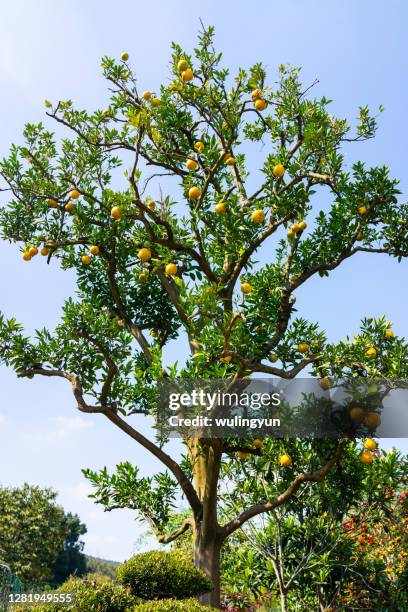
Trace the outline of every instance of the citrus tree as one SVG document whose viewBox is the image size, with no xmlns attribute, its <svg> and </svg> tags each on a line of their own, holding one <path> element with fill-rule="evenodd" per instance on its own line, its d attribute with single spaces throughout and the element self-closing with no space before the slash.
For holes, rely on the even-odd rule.
<svg viewBox="0 0 408 612">
<path fill-rule="evenodd" d="M 406 567 L 404 549 L 406 545 L 406 528 L 401 511 L 405 496 L 407 461 L 394 450 L 382 453 L 375 449 L 373 462 L 367 467 L 360 461 L 353 443 L 343 451 L 337 470 L 332 470 L 320 485 L 307 484 L 299 495 L 274 510 L 246 523 L 229 541 L 222 555 L 222 581 L 229 600 L 242 600 L 242 609 L 246 609 L 254 600 L 263 598 L 270 592 L 279 594 L 282 610 L 326 609 L 356 605 L 357 598 L 367 608 L 367 600 L 387 602 L 388 606 L 402 604 L 404 588 L 397 589 L 397 580 L 401 581 Z M 273 450 L 268 448 L 273 442 L 267 441 L 261 459 L 249 459 L 239 470 L 235 464 L 227 465 L 229 481 L 233 481 L 232 496 L 228 490 L 223 494 L 224 508 L 227 515 L 233 515 L 262 498 L 273 498 L 286 488 L 293 476 L 288 469 L 282 475 L 277 468 L 277 459 L 270 461 Z M 305 441 L 286 441 L 286 450 L 290 452 L 297 470 L 312 471 L 316 462 L 315 449 Z M 364 445 L 373 447 L 373 440 L 367 438 Z M 388 546 L 384 545 L 384 537 L 388 535 Z"/>
<path fill-rule="evenodd" d="M 358 334 L 334 345 L 316 323 L 295 314 L 296 290 L 317 274 L 324 277 L 357 253 L 386 253 L 399 260 L 408 254 L 408 206 L 397 202 L 398 183 L 385 167 L 367 168 L 360 162 L 348 168 L 342 155 L 342 144 L 374 137 L 377 120 L 362 106 L 355 134 L 345 119 L 333 117 L 328 110 L 329 99 L 311 97 L 311 86 L 301 86 L 298 69 L 281 66 L 277 83 L 270 85 L 261 63 L 232 77 L 214 48 L 212 28 L 201 31 L 198 46 L 191 56 L 174 43 L 170 66 L 171 80 L 155 92 L 140 90 L 126 52 L 118 62 L 105 56 L 101 64 L 111 92 L 110 105 L 91 112 L 76 109 L 71 101 L 45 102 L 48 118 L 67 130 L 61 141 L 41 123 L 24 127 L 25 144 L 14 147 L 0 166 L 8 201 L 0 216 L 3 238 L 20 245 L 23 258 L 30 266 L 39 252 L 52 265 L 76 272 L 76 293 L 64 303 L 61 322 L 54 330 L 42 329 L 29 339 L 14 319 L 1 318 L 2 360 L 23 377 L 59 377 L 71 385 L 77 408 L 84 413 L 100 413 L 163 463 L 166 472 L 151 479 L 140 478 L 136 468 L 123 463 L 117 475 L 99 474 L 96 497 L 108 508 L 129 505 L 149 520 L 163 543 L 193 529 L 196 562 L 215 582 L 210 602 L 219 605 L 219 560 L 222 543 L 249 519 L 285 503 L 307 482 L 320 482 L 336 466 L 346 442 L 316 442 L 318 465 L 310 472 L 293 472 L 293 480 L 282 494 L 248 508 L 225 525 L 216 518 L 221 461 L 241 461 L 249 451 L 255 457 L 263 452 L 242 440 L 186 438 L 186 457 L 181 462 L 169 455 L 161 444 L 142 434 L 135 425 L 136 415 L 154 415 L 157 403 L 156 381 L 176 377 L 238 380 L 259 373 L 291 380 L 303 372 L 322 377 L 358 375 L 406 376 L 407 344 L 395 335 L 386 319 L 365 319 Z M 190 506 L 192 515 L 172 534 L 165 530 L 179 488 Z M 176 338 L 187 345 L 190 355 L 183 364 L 163 359 L 163 352 Z M 252 151 L 262 158 L 259 169 L 248 175 Z M 324 211 L 313 201 L 316 191 L 328 198 Z"/>
</svg>

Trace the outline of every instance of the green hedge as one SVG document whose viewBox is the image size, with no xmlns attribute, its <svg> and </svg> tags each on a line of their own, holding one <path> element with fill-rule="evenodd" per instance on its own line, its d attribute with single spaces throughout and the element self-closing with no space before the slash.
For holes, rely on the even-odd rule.
<svg viewBox="0 0 408 612">
<path fill-rule="evenodd" d="M 138 600 L 130 594 L 126 588 L 114 582 L 109 578 L 105 576 L 93 575 L 89 575 L 84 578 L 72 578 L 66 581 L 56 592 L 61 593 L 76 593 L 76 600 L 73 606 L 62 606 L 59 604 L 51 604 L 35 606 L 32 609 L 36 612 L 60 612 L 63 610 L 74 612 L 128 612 L 133 609 Z M 24 607 L 14 607 L 12 612 L 25 612 L 30 608 Z"/>
<path fill-rule="evenodd" d="M 215 609 L 200 605 L 195 599 L 176 600 L 174 599 L 166 599 L 158 601 L 149 601 L 142 604 L 138 604 L 133 610 L 133 612 L 206 612 Z"/>
<path fill-rule="evenodd" d="M 198 569 L 181 553 L 177 551 L 170 552 L 156 551 L 152 551 L 136 555 L 117 568 L 117 579 L 124 587 L 129 587 L 133 595 L 145 600 L 163 599 L 167 598 L 182 599 L 202 594 L 212 590 L 212 584 L 202 571 Z"/>
</svg>

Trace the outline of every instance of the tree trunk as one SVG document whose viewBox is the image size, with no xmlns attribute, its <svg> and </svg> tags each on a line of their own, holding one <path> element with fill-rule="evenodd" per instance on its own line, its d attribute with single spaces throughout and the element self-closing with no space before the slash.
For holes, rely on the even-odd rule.
<svg viewBox="0 0 408 612">
<path fill-rule="evenodd" d="M 286 591 L 282 589 L 280 594 L 281 596 L 281 612 L 286 612 L 287 610 L 287 598 Z"/>
<path fill-rule="evenodd" d="M 221 440 L 206 441 L 204 445 L 197 439 L 190 439 L 188 446 L 193 465 L 194 487 L 202 504 L 202 515 L 195 518 L 194 535 L 194 551 L 195 565 L 204 571 L 213 583 L 213 591 L 200 597 L 200 602 L 215 608 L 220 608 L 220 554 L 222 543 L 222 538 L 217 518 L 217 488 L 220 469 L 221 451 Z"/>
<path fill-rule="evenodd" d="M 204 605 L 210 606 L 220 609 L 220 555 L 222 542 L 219 537 L 203 538 L 199 530 L 195 538 L 194 552 L 195 564 L 198 568 L 202 569 L 211 580 L 214 588 L 212 592 L 202 595 L 198 600 Z"/>
</svg>

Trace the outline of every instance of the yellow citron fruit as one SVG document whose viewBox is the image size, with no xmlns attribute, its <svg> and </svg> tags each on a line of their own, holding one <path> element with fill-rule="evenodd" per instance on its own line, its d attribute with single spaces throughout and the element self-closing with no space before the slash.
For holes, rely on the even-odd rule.
<svg viewBox="0 0 408 612">
<path fill-rule="evenodd" d="M 138 257 L 142 262 L 146 262 L 150 260 L 152 256 L 151 250 L 149 248 L 143 247 L 145 248 L 141 248 L 138 252 Z"/>
<path fill-rule="evenodd" d="M 265 110 L 266 106 L 267 108 L 267 102 L 262 98 L 258 98 L 260 99 L 256 99 L 254 105 L 256 109 L 256 110 L 261 111 Z"/>
<path fill-rule="evenodd" d="M 120 219 L 122 217 L 122 213 L 120 207 L 118 206 L 114 206 L 111 210 L 111 216 L 116 219 Z"/>
<path fill-rule="evenodd" d="M 197 152 L 201 153 L 204 149 L 204 143 L 201 141 L 197 141 L 194 146 L 194 148 Z"/>
<path fill-rule="evenodd" d="M 332 382 L 330 378 L 328 377 L 322 377 L 319 381 L 319 386 L 324 390 L 329 390 L 332 386 Z"/>
<path fill-rule="evenodd" d="M 292 459 L 290 455 L 286 453 L 284 453 L 284 454 L 280 456 L 279 461 L 280 465 L 283 466 L 288 466 L 292 464 Z"/>
<path fill-rule="evenodd" d="M 270 362 L 274 363 L 278 360 L 278 356 L 275 354 L 270 354 L 268 358 Z"/>
<path fill-rule="evenodd" d="M 350 411 L 349 416 L 350 414 L 350 417 L 353 421 L 358 423 L 363 421 L 364 417 L 364 412 L 363 408 L 359 407 L 353 407 Z"/>
<path fill-rule="evenodd" d="M 372 453 L 367 450 L 364 450 L 360 455 L 360 461 L 365 464 L 368 464 L 372 462 L 373 461 L 373 457 Z"/>
<path fill-rule="evenodd" d="M 150 99 L 152 95 L 153 94 L 149 91 L 147 90 L 143 92 L 142 96 L 144 100 L 150 100 Z"/>
<path fill-rule="evenodd" d="M 217 203 L 214 209 L 217 214 L 221 214 L 225 212 L 226 210 L 226 203 L 223 201 L 221 201 Z"/>
<path fill-rule="evenodd" d="M 377 350 L 373 347 L 371 347 L 367 349 L 365 354 L 367 358 L 374 359 L 377 355 Z"/>
<path fill-rule="evenodd" d="M 88 255 L 83 255 L 81 259 L 83 264 L 85 265 L 89 265 L 91 261 L 91 257 Z"/>
<path fill-rule="evenodd" d="M 256 89 L 252 91 L 251 96 L 252 100 L 255 101 L 261 98 L 262 96 L 262 92 L 260 89 Z"/>
<path fill-rule="evenodd" d="M 367 438 L 364 442 L 364 448 L 368 450 L 373 451 L 377 448 L 377 444 L 376 441 L 371 438 Z"/>
<path fill-rule="evenodd" d="M 309 344 L 305 342 L 300 342 L 298 346 L 298 351 L 301 353 L 306 353 L 310 348 Z"/>
<path fill-rule="evenodd" d="M 294 233 L 293 229 L 290 229 L 287 234 L 287 238 L 290 240 L 294 238 L 295 236 L 295 231 Z"/>
<path fill-rule="evenodd" d="M 78 199 L 80 195 L 79 191 L 77 189 L 73 189 L 70 193 L 71 200 L 72 199 Z"/>
<path fill-rule="evenodd" d="M 67 212 L 74 212 L 75 208 L 75 207 L 74 203 L 70 202 L 69 201 L 66 205 L 65 203 L 65 207 L 64 207 Z"/>
<path fill-rule="evenodd" d="M 154 107 L 158 107 L 160 104 L 160 99 L 156 97 L 154 97 L 151 102 Z"/>
<path fill-rule="evenodd" d="M 381 419 L 380 415 L 374 412 L 368 412 L 364 419 L 364 424 L 368 429 L 373 430 L 377 428 L 381 423 Z"/>
<path fill-rule="evenodd" d="M 240 451 L 237 453 L 237 457 L 241 460 L 244 460 L 249 457 L 250 453 L 244 451 Z"/>
<path fill-rule="evenodd" d="M 225 163 L 230 166 L 233 166 L 235 163 L 235 158 L 231 156 L 230 156 L 226 158 Z"/>
<path fill-rule="evenodd" d="M 151 200 L 147 203 L 147 207 L 150 211 L 154 212 L 156 208 L 156 204 L 155 201 Z"/>
<path fill-rule="evenodd" d="M 121 56 L 121 60 L 123 61 L 127 61 L 129 59 L 129 55 L 128 52 L 122 52 Z"/>
<path fill-rule="evenodd" d="M 190 188 L 188 194 L 189 198 L 192 199 L 196 200 L 200 198 L 202 191 L 201 193 L 201 188 L 197 186 L 194 186 Z"/>
<path fill-rule="evenodd" d="M 181 73 L 181 77 L 184 82 L 188 82 L 192 80 L 194 75 L 193 76 L 193 72 L 190 67 Z"/>
<path fill-rule="evenodd" d="M 24 261 L 29 261 L 31 260 L 31 256 L 28 251 L 27 251 L 23 253 L 22 257 Z"/>
<path fill-rule="evenodd" d="M 139 274 L 139 278 L 138 276 L 140 282 L 147 282 L 149 277 L 147 273 L 145 272 L 143 272 Z"/>
<path fill-rule="evenodd" d="M 273 175 L 278 178 L 284 177 L 283 176 L 285 172 L 285 167 L 281 164 L 276 164 L 273 168 Z"/>
<path fill-rule="evenodd" d="M 57 208 L 58 204 L 58 202 L 54 199 L 50 199 L 49 198 L 48 203 L 51 208 Z"/>
<path fill-rule="evenodd" d="M 157 337 L 158 335 L 158 331 L 154 329 L 152 331 L 151 329 L 150 335 L 153 337 Z"/>
<path fill-rule="evenodd" d="M 92 245 L 89 250 L 92 255 L 98 255 L 100 251 L 99 247 L 96 245 Z"/>
<path fill-rule="evenodd" d="M 300 231 L 300 227 L 299 224 L 296 223 L 292 225 L 291 230 L 294 233 L 296 233 Z"/>
<path fill-rule="evenodd" d="M 178 269 L 176 264 L 174 263 L 170 263 L 166 265 L 165 270 L 166 273 L 172 276 L 176 275 Z"/>
<path fill-rule="evenodd" d="M 189 67 L 189 65 L 186 59 L 181 59 L 178 61 L 177 68 L 179 72 L 181 72 L 186 71 Z"/>
<path fill-rule="evenodd" d="M 197 161 L 193 159 L 187 159 L 186 164 L 187 169 L 191 171 L 197 169 L 198 165 Z"/>
<path fill-rule="evenodd" d="M 40 252 L 42 256 L 47 256 L 49 253 L 49 249 L 44 246 L 44 247 L 41 248 Z"/>
<path fill-rule="evenodd" d="M 359 214 L 363 216 L 367 214 L 368 211 L 366 206 L 360 206 L 358 209 Z"/>
<path fill-rule="evenodd" d="M 262 448 L 264 444 L 263 440 L 259 439 L 255 439 L 253 443 L 253 446 L 258 449 Z"/>
<path fill-rule="evenodd" d="M 301 221 L 298 225 L 299 225 L 299 229 L 302 231 L 304 231 L 307 227 L 307 225 L 305 221 Z"/>
<path fill-rule="evenodd" d="M 246 282 L 241 285 L 241 292 L 245 294 L 250 294 L 248 293 L 252 292 L 253 288 L 250 284 Z"/>
<path fill-rule="evenodd" d="M 32 258 L 38 254 L 38 248 L 33 246 L 29 248 L 28 252 Z"/>
<path fill-rule="evenodd" d="M 258 209 L 254 211 L 253 211 L 251 215 L 251 219 L 254 223 L 258 224 L 262 224 L 264 222 L 265 218 L 265 214 L 262 209 Z"/>
<path fill-rule="evenodd" d="M 394 333 L 393 330 L 389 329 L 388 328 L 385 332 L 385 336 L 388 340 L 389 339 L 394 337 Z"/>
</svg>

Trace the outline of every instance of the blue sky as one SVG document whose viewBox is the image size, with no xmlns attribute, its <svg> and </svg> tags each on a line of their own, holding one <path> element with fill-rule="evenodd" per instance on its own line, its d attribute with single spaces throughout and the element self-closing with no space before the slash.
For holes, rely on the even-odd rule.
<svg viewBox="0 0 408 612">
<path fill-rule="evenodd" d="M 107 90 L 100 73 L 100 58 L 105 54 L 117 57 L 127 49 L 142 89 L 154 89 L 167 79 L 170 42 L 175 40 L 188 50 L 192 49 L 200 19 L 216 26 L 216 43 L 229 67 L 248 66 L 262 58 L 274 79 L 279 63 L 302 65 L 305 84 L 317 77 L 321 80 L 316 92 L 334 100 L 332 112 L 354 119 L 359 105 L 385 106 L 376 140 L 349 148 L 350 162 L 359 157 L 372 165 L 387 164 L 400 181 L 405 200 L 408 189 L 406 145 L 408 141 L 407 104 L 407 35 L 408 6 L 404 0 L 386 3 L 375 0 L 308 0 L 259 0 L 251 5 L 237 0 L 187 2 L 160 0 L 154 2 L 53 0 L 24 1 L 2 2 L 2 32 L 0 38 L 0 155 L 6 154 L 12 142 L 18 142 L 25 121 L 40 121 L 44 115 L 43 99 L 73 99 L 76 105 L 89 108 L 106 106 Z M 86 550 L 91 554 L 122 560 L 130 556 L 143 529 L 134 522 L 133 513 L 124 511 L 106 514 L 85 497 L 89 489 L 81 474 L 81 467 L 113 466 L 124 458 L 138 463 L 147 474 L 157 467 L 153 460 L 101 417 L 76 413 L 68 387 L 62 381 L 19 381 L 12 372 L 0 367 L 0 482 L 4 485 L 18 485 L 25 481 L 53 487 L 60 493 L 59 500 L 67 510 L 78 512 L 87 525 Z M 349 261 L 327 279 L 316 279 L 298 294 L 298 305 L 305 317 L 319 321 L 333 340 L 356 330 L 363 315 L 387 315 L 399 335 L 408 335 L 407 300 L 407 266 L 384 256 L 361 256 Z M 37 260 L 30 265 L 24 263 L 15 247 L 1 243 L 0 309 L 15 316 L 29 329 L 57 323 L 60 304 L 73 290 L 73 278 Z M 395 440 L 396 446 L 407 449 L 406 440 Z"/>
</svg>

